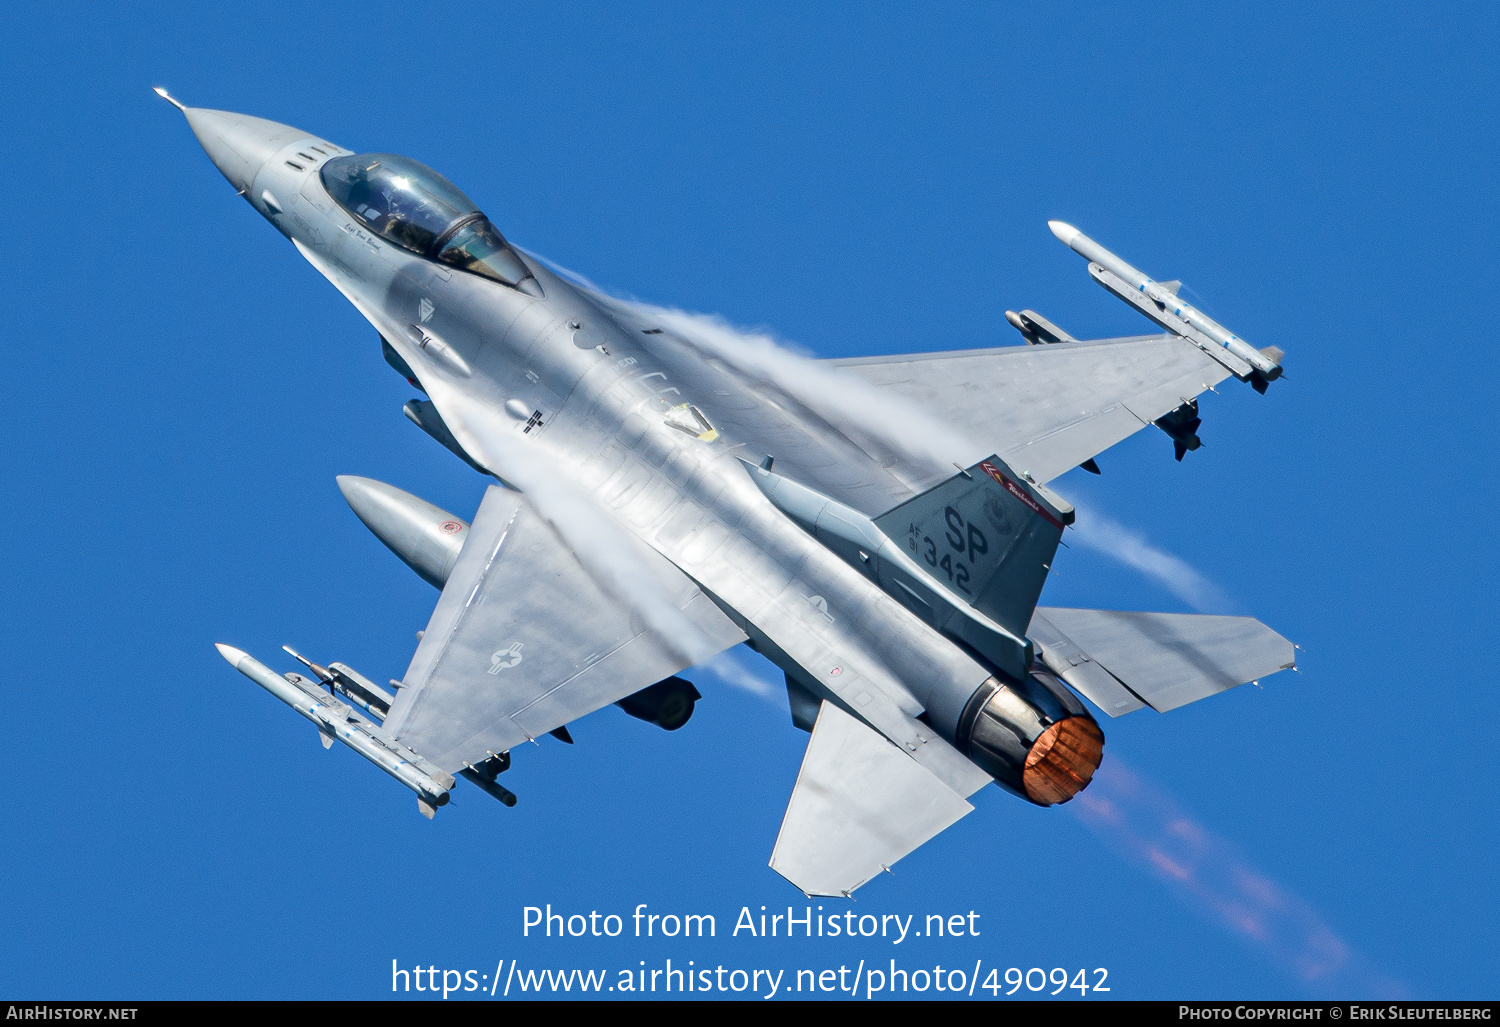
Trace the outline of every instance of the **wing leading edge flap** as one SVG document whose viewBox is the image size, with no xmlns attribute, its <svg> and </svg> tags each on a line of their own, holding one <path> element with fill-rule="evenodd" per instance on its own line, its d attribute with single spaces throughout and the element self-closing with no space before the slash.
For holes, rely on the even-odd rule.
<svg viewBox="0 0 1500 1027">
<path fill-rule="evenodd" d="M 1037 607 L 1027 634 L 1041 647 L 1043 663 L 1112 718 L 1148 705 L 1161 713 L 1295 666 L 1295 649 L 1287 639 L 1252 617 L 1178 614 Z"/>
<path fill-rule="evenodd" d="M 385 726 L 397 739 L 450 773 L 541 735 L 685 669 L 689 661 L 647 629 L 628 604 L 602 590 L 564 542 L 518 493 L 491 485 L 420 642 Z M 745 636 L 689 579 L 658 554 L 640 544 L 636 556 L 652 580 L 644 583 L 681 610 L 720 651 L 744 640 Z"/>
<path fill-rule="evenodd" d="M 771 867 L 808 895 L 846 896 L 970 812 L 974 806 L 880 734 L 829 701 L 822 703 L 770 862 Z"/>
</svg>

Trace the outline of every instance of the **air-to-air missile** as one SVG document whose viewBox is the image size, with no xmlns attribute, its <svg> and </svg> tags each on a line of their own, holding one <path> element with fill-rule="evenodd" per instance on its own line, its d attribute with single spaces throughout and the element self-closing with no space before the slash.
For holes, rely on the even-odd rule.
<svg viewBox="0 0 1500 1027">
<path fill-rule="evenodd" d="M 1048 226 L 1057 238 L 1088 260 L 1090 275 L 1103 286 L 1167 330 L 1187 339 L 1215 357 L 1240 379 L 1248 379 L 1257 390 L 1263 392 L 1267 383 L 1281 376 L 1283 351 L 1276 347 L 1256 349 L 1177 295 L 1181 282 L 1158 282 L 1103 247 L 1073 226 L 1053 219 Z"/>
<path fill-rule="evenodd" d="M 335 740 L 342 742 L 416 793 L 421 812 L 430 819 L 437 808 L 447 804 L 455 778 L 387 737 L 381 729 L 331 693 L 327 693 L 300 675 L 281 676 L 242 650 L 220 643 L 215 648 L 236 669 L 314 723 L 327 747 Z M 320 677 L 332 682 L 351 672 L 336 663 L 326 670 L 303 660 Z M 386 695 L 383 691 L 360 678 L 360 690 Z"/>
</svg>

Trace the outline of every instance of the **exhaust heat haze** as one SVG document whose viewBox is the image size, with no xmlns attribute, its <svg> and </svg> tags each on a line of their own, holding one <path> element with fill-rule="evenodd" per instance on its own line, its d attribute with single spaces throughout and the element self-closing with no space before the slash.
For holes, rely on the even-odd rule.
<svg viewBox="0 0 1500 1027">
<path fill-rule="evenodd" d="M 1315 994 L 1359 994 L 1390 998 L 1403 998 L 1409 990 L 1380 972 L 1342 940 L 1307 902 L 1266 877 L 1229 843 L 1193 820 L 1172 796 L 1151 784 L 1114 757 L 1103 764 L 1090 786 L 1067 807 L 1106 843 L 1168 884 L 1188 906 L 1210 917 L 1290 971 Z"/>
</svg>

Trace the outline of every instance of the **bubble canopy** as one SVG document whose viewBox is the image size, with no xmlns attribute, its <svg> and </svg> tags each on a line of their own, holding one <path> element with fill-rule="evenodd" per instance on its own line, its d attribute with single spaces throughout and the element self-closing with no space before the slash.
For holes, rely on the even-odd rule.
<svg viewBox="0 0 1500 1027">
<path fill-rule="evenodd" d="M 334 158 L 325 163 L 321 172 L 322 183 L 335 201 L 379 236 L 411 252 L 537 295 L 540 291 L 528 268 L 476 205 L 445 177 L 417 161 L 391 154 L 362 154 Z"/>
</svg>

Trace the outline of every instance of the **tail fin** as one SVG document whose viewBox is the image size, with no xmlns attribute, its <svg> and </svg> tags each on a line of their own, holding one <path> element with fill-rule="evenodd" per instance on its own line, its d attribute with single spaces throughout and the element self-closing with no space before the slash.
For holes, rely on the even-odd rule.
<svg viewBox="0 0 1500 1027">
<path fill-rule="evenodd" d="M 1050 491 L 1027 480 L 994 455 L 874 519 L 881 531 L 906 549 L 909 554 L 938 585 L 1016 635 L 1024 637 L 1066 524 L 1073 523 L 1074 509 Z"/>
</svg>

